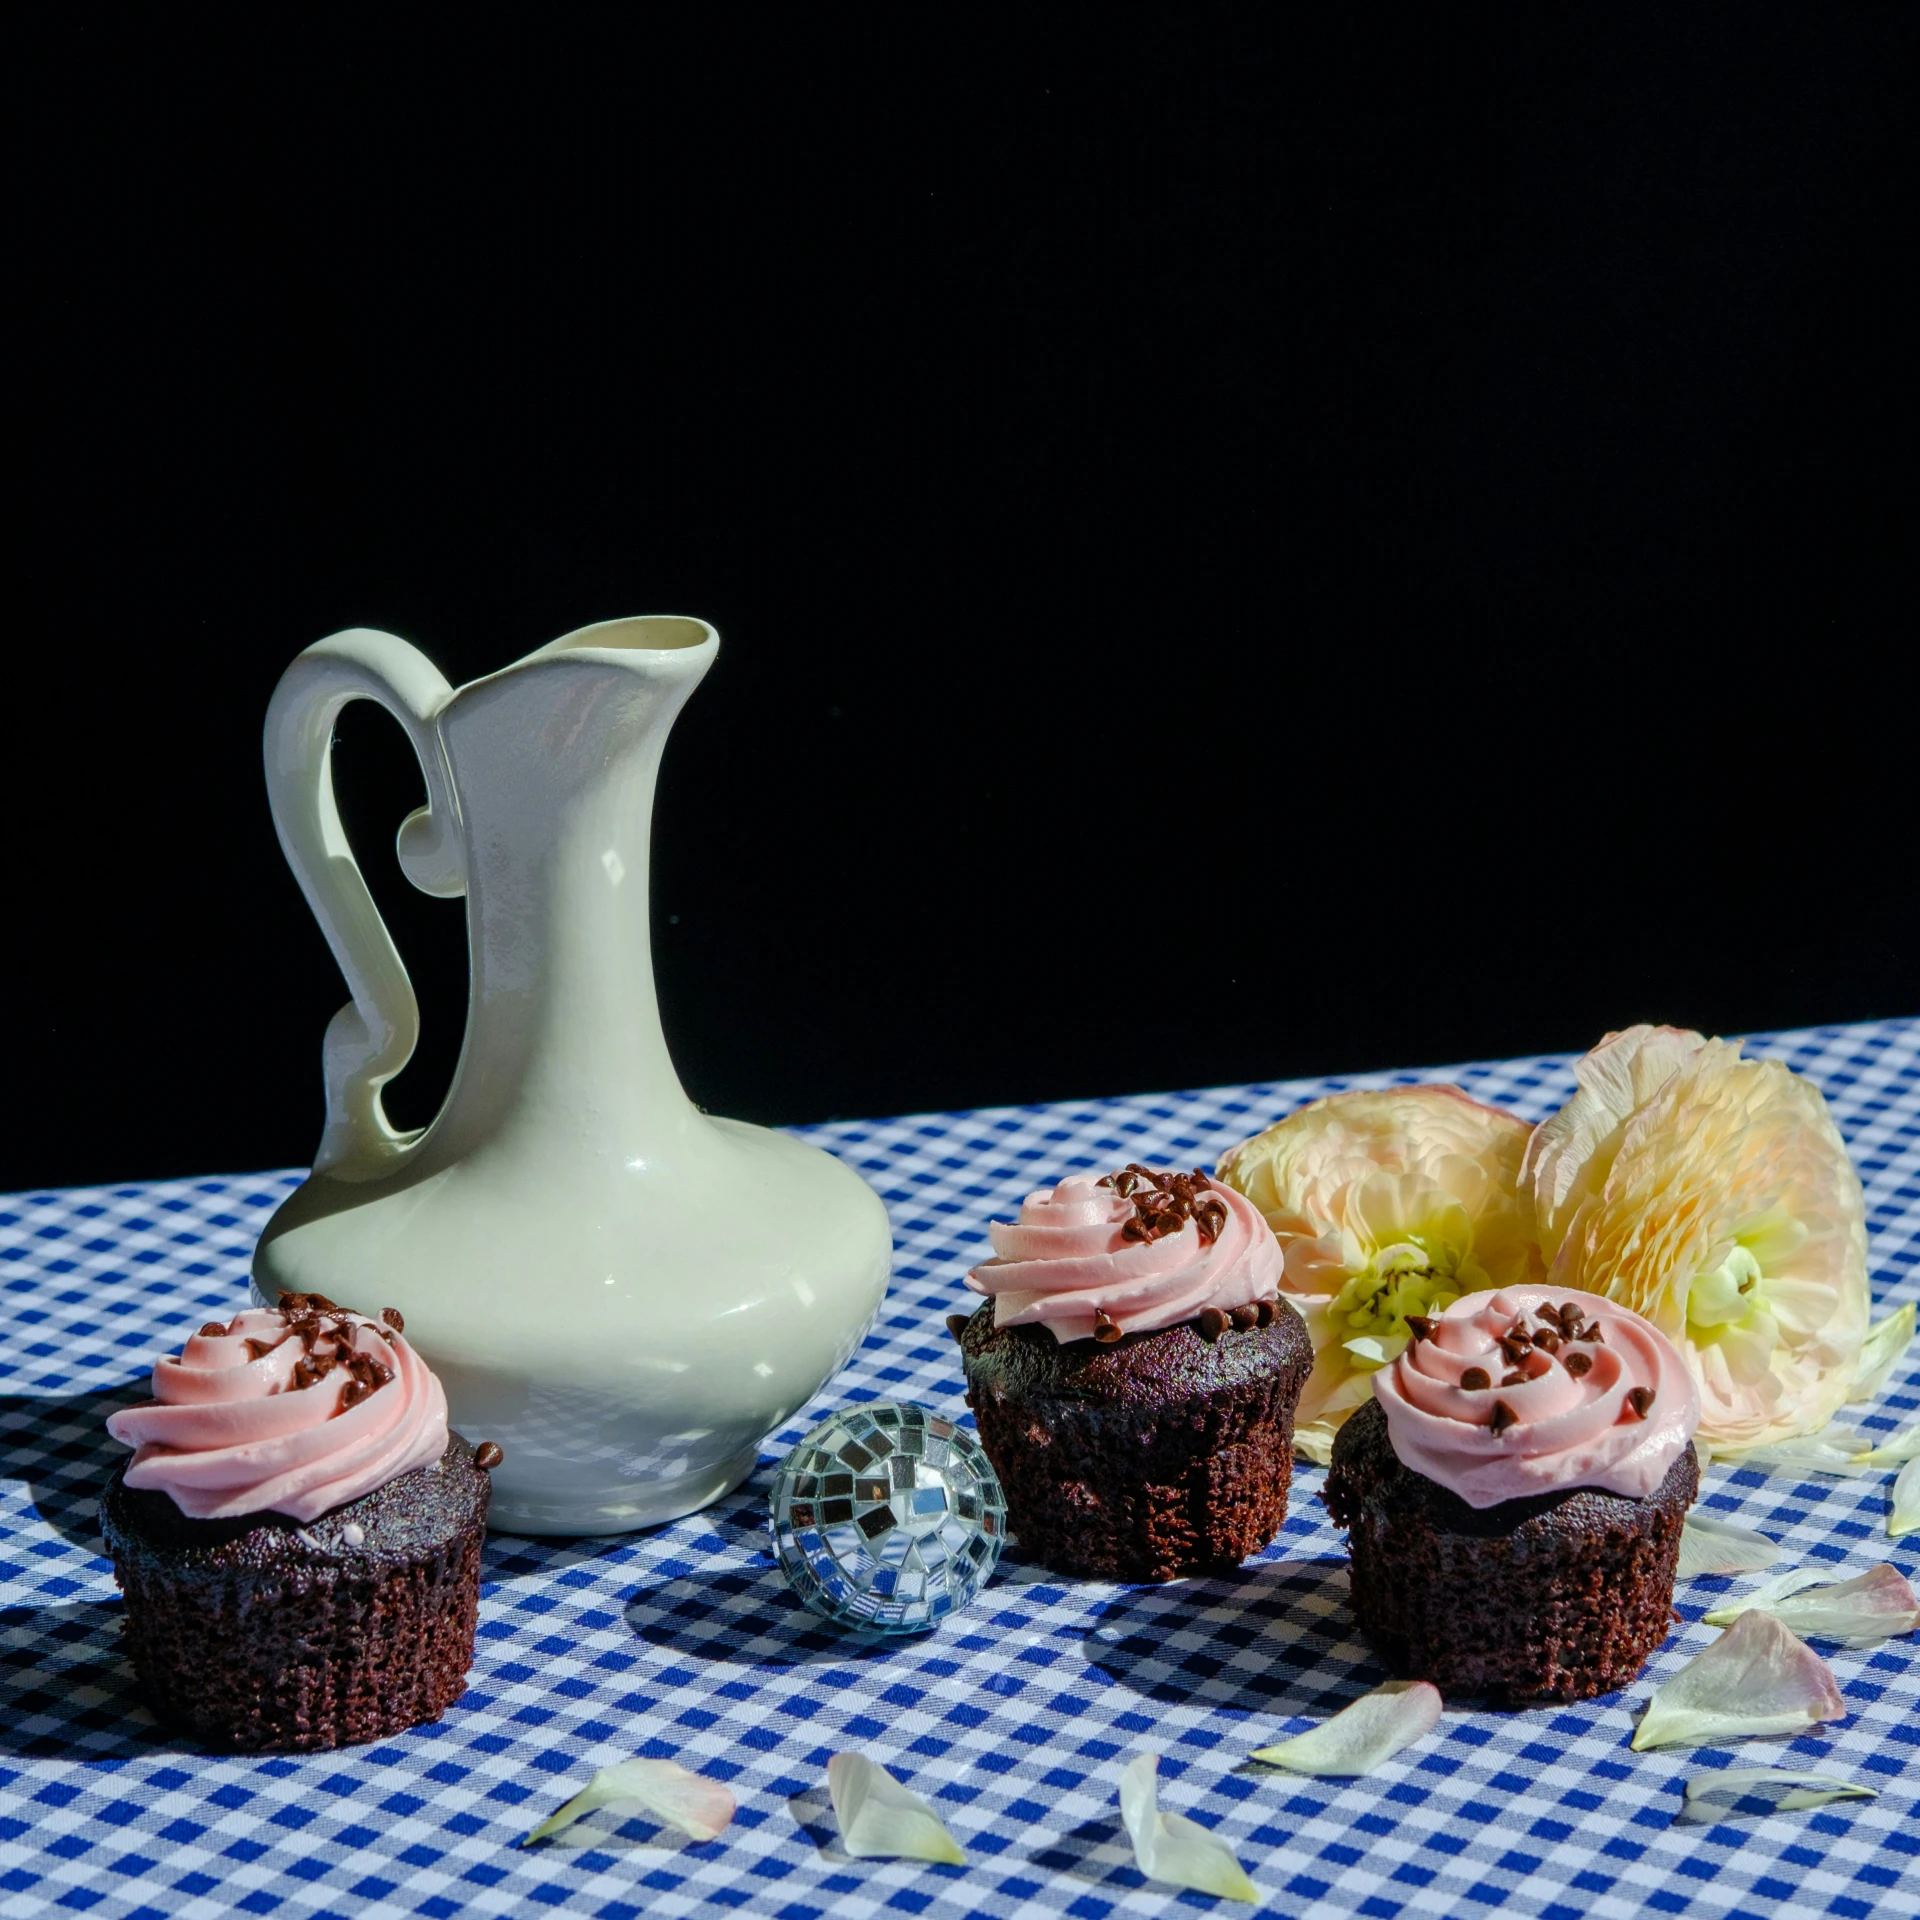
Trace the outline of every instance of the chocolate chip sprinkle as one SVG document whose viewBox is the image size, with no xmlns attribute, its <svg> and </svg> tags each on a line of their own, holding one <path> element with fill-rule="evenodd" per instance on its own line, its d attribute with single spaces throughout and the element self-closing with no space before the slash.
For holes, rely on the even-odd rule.
<svg viewBox="0 0 1920 1920">
<path fill-rule="evenodd" d="M 1520 1322 L 1516 1320 L 1506 1333 L 1500 1336 L 1498 1343 L 1510 1365 L 1519 1365 L 1531 1350 L 1532 1344 L 1531 1338 L 1524 1330 Z"/>
<path fill-rule="evenodd" d="M 1264 1327 L 1272 1324 L 1278 1318 L 1279 1308 L 1277 1298 L 1263 1298 L 1253 1303 L 1258 1325 Z"/>
<path fill-rule="evenodd" d="M 209 1322 L 199 1329 L 199 1337 L 210 1338 L 226 1337 L 228 1330 L 225 1324 L 217 1322 Z"/>
<path fill-rule="evenodd" d="M 1407 1315 L 1404 1320 L 1411 1336 L 1416 1342 L 1433 1339 L 1435 1330 L 1434 1320 L 1430 1317 L 1422 1315 Z"/>
<path fill-rule="evenodd" d="M 1210 1306 L 1203 1309 L 1198 1316 L 1198 1329 L 1202 1337 L 1210 1342 L 1217 1340 L 1224 1332 L 1229 1324 L 1227 1315 L 1218 1308 Z"/>
<path fill-rule="evenodd" d="M 488 1472 L 504 1461 L 504 1450 L 496 1443 L 489 1440 L 480 1444 L 475 1450 L 473 1457 L 475 1466 Z"/>
<path fill-rule="evenodd" d="M 1481 1391 L 1490 1388 L 1492 1384 L 1491 1377 L 1484 1369 L 1473 1367 L 1465 1370 L 1460 1378 L 1460 1386 L 1467 1391 Z"/>
<path fill-rule="evenodd" d="M 1157 1172 L 1138 1163 L 1131 1163 L 1121 1172 L 1103 1177 L 1097 1184 L 1110 1187 L 1121 1197 L 1131 1199 L 1136 1212 L 1121 1228 L 1123 1241 L 1148 1242 L 1178 1231 L 1191 1219 L 1204 1246 L 1215 1242 L 1227 1220 L 1227 1205 L 1214 1193 L 1208 1176 L 1198 1167 L 1187 1174 Z"/>
<path fill-rule="evenodd" d="M 1625 1397 L 1625 1403 L 1639 1419 L 1646 1419 L 1655 1398 L 1654 1390 L 1646 1386 L 1637 1386 L 1629 1390 Z"/>
<path fill-rule="evenodd" d="M 1123 1330 L 1101 1309 L 1096 1308 L 1093 1338 L 1101 1344 L 1112 1344 L 1119 1341 L 1123 1336 Z"/>
<path fill-rule="evenodd" d="M 946 1326 L 957 1343 L 964 1339 L 965 1331 L 969 1323 L 969 1316 L 959 1313 L 946 1316 Z"/>
<path fill-rule="evenodd" d="M 1550 1353 L 1557 1353 L 1562 1343 L 1561 1335 L 1549 1330 L 1542 1330 L 1533 1336 L 1533 1344 L 1537 1349 Z"/>
<path fill-rule="evenodd" d="M 1235 1328 L 1242 1331 L 1250 1330 L 1259 1324 L 1258 1310 L 1251 1303 L 1233 1307 L 1230 1317 Z"/>
<path fill-rule="evenodd" d="M 1573 1333 L 1572 1338 L 1601 1344 L 1605 1344 L 1604 1335 L 1601 1323 L 1597 1320 L 1580 1327 Z"/>
<path fill-rule="evenodd" d="M 1589 1355 L 1576 1351 L 1570 1353 L 1565 1357 L 1564 1364 L 1569 1375 L 1576 1378 L 1582 1377 L 1592 1369 L 1592 1360 Z"/>
<path fill-rule="evenodd" d="M 1525 1373 L 1517 1370 L 1507 1373 L 1500 1381 L 1501 1388 L 1505 1388 L 1528 1383 L 1529 1376 Z"/>
<path fill-rule="evenodd" d="M 405 1325 L 403 1317 L 397 1308 L 387 1307 L 382 1310 L 380 1319 L 396 1333 L 404 1333 Z"/>
<path fill-rule="evenodd" d="M 1490 1430 L 1497 1436 L 1518 1422 L 1518 1417 L 1505 1401 L 1495 1400 L 1489 1420 Z"/>
</svg>

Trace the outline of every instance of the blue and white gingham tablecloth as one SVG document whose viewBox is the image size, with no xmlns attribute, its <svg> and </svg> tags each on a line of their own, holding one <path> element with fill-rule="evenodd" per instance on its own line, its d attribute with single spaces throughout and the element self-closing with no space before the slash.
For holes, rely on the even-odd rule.
<svg viewBox="0 0 1920 1920">
<path fill-rule="evenodd" d="M 299 1176 L 291 1172 L 16 1195 L 0 1209 L 0 1916 L 395 1916 L 748 1913 L 768 1916 L 1166 1913 L 1216 1904 L 1143 1881 L 1119 1827 L 1115 1784 L 1130 1754 L 1159 1753 L 1162 1800 L 1223 1834 L 1279 1915 L 1513 1913 L 1542 1916 L 1833 1914 L 1851 1920 L 1920 1913 L 1920 1650 L 1910 1638 L 1858 1653 L 1826 1649 L 1850 1717 L 1804 1738 L 1634 1756 L 1632 1722 L 1649 1689 L 1714 1637 L 1697 1623 L 1728 1581 L 1682 1587 L 1682 1624 L 1630 1691 L 1571 1709 L 1448 1713 L 1436 1734 L 1362 1781 L 1301 1782 L 1248 1766 L 1246 1756 L 1346 1702 L 1384 1677 L 1349 1627 L 1342 1546 L 1303 1468 L 1282 1538 L 1233 1577 L 1135 1589 L 1060 1580 L 1008 1555 L 977 1604 L 925 1638 L 871 1648 L 838 1641 L 788 1596 L 761 1529 L 768 1472 L 777 1454 L 827 1407 L 886 1396 L 958 1411 L 963 1382 L 945 1325 L 992 1217 L 1067 1170 L 1138 1160 L 1190 1166 L 1325 1090 L 1441 1077 L 1537 1118 L 1572 1090 L 1564 1060 L 1538 1061 L 831 1125 L 806 1131 L 868 1177 L 890 1206 L 898 1249 L 891 1293 L 862 1352 L 769 1449 L 754 1480 L 715 1508 L 639 1537 L 563 1543 L 491 1539 L 471 1690 L 441 1723 L 377 1745 L 306 1758 L 207 1758 L 154 1726 L 117 1648 L 118 1598 L 95 1531 L 95 1494 L 113 1459 L 101 1420 L 193 1326 L 241 1307 L 254 1235 Z M 1920 1020 L 1763 1037 L 1760 1042 L 1826 1090 L 1867 1186 L 1876 1313 L 1920 1292 Z M 1783 1538 L 1796 1558 L 1859 1569 L 1886 1559 L 1919 1580 L 1920 1538 L 1885 1539 L 1889 1479 L 1806 1479 L 1719 1467 L 1707 1476 L 1708 1508 Z M 600 1765 L 633 1753 L 676 1757 L 731 1784 L 740 1813 L 719 1841 L 693 1845 L 636 1820 L 588 1848 L 516 1850 L 516 1841 Z M 973 1863 L 965 1869 L 849 1860 L 838 1847 L 824 1786 L 828 1756 L 861 1748 L 934 1803 Z M 1879 1788 L 1878 1799 L 1721 1826 L 1673 1825 L 1685 1776 L 1729 1763 L 1834 1770 Z M 1916 1417 L 1920 1368 L 1911 1357 L 1861 1424 L 1879 1437 Z"/>
</svg>

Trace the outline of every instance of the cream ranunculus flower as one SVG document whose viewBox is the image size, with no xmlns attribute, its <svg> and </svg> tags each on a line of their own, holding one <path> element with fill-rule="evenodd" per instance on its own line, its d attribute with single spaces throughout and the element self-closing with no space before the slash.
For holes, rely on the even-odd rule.
<svg viewBox="0 0 1920 1920">
<path fill-rule="evenodd" d="M 1406 1318 L 1437 1313 L 1464 1294 L 1539 1278 L 1544 1270 L 1517 1181 L 1531 1128 L 1514 1115 L 1479 1104 L 1451 1086 L 1425 1086 L 1332 1095 L 1308 1105 L 1221 1157 L 1216 1175 L 1259 1206 L 1284 1250 L 1284 1291 L 1306 1319 L 1317 1357 L 1299 1405 L 1295 1433 L 1298 1450 L 1324 1465 L 1338 1426 L 1371 1395 L 1371 1374 L 1397 1357 L 1410 1339 Z"/>
<path fill-rule="evenodd" d="M 1608 1296 L 1651 1319 L 1678 1344 L 1703 1388 L 1700 1437 L 1722 1456 L 1817 1431 L 1850 1396 L 1868 1323 L 1867 1247 L 1862 1186 L 1818 1089 L 1776 1060 L 1742 1060 L 1740 1045 L 1673 1029 L 1638 1026 L 1608 1037 L 1574 1068 L 1579 1091 L 1562 1111 L 1535 1131 L 1522 1177 L 1554 1282 Z"/>
</svg>

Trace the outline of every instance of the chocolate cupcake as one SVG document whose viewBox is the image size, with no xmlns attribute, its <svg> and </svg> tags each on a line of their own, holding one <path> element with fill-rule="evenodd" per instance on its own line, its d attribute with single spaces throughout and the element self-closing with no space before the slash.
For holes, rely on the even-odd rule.
<svg viewBox="0 0 1920 1920">
<path fill-rule="evenodd" d="M 1154 1581 L 1234 1566 L 1274 1538 L 1284 1519 L 1291 1474 L 1293 1412 L 1312 1357 L 1304 1322 L 1277 1294 L 1280 1258 L 1273 1236 L 1251 1203 L 1204 1176 L 1155 1173 L 1137 1164 L 1101 1180 L 1079 1175 L 1027 1198 L 1017 1222 L 989 1227 L 997 1257 L 968 1274 L 968 1286 L 992 1297 L 968 1319 L 953 1316 L 979 1435 L 1006 1492 L 1009 1525 L 1025 1554 L 1064 1574 L 1125 1581 Z"/>
<path fill-rule="evenodd" d="M 209 1324 L 154 1370 L 154 1403 L 114 1414 L 108 1430 L 138 1450 L 114 1472 L 102 1500 L 103 1532 L 126 1603 L 124 1640 L 155 1714 L 215 1746 L 250 1751 L 314 1750 L 381 1738 L 438 1717 L 464 1690 L 476 1633 L 481 1550 L 496 1446 L 474 1449 L 448 1429 L 444 1390 L 405 1340 L 397 1312 L 373 1322 L 316 1296 L 286 1296 L 283 1309 L 242 1311 L 229 1325 Z"/>
<path fill-rule="evenodd" d="M 1429 1680 L 1446 1694 L 1484 1696 L 1503 1703 L 1590 1698 L 1630 1683 L 1669 1631 L 1680 1532 L 1699 1485 L 1692 1439 L 1699 1417 L 1698 1389 L 1676 1349 L 1642 1316 L 1593 1295 L 1522 1286 L 1464 1296 L 1436 1318 L 1411 1320 L 1412 1342 L 1374 1377 L 1375 1399 L 1352 1415 L 1335 1438 L 1324 1499 L 1350 1540 L 1352 1604 L 1363 1636 L 1396 1676 Z"/>
</svg>

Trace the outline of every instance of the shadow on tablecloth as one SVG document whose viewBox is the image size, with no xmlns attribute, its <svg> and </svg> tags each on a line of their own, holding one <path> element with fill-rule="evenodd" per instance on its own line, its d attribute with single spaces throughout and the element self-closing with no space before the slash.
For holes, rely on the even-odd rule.
<svg viewBox="0 0 1920 1920">
<path fill-rule="evenodd" d="M 1082 1645 L 1088 1664 L 1111 1680 L 1153 1701 L 1264 1716 L 1322 1714 L 1336 1710 L 1390 1677 L 1358 1637 L 1348 1606 L 1347 1560 L 1333 1557 L 1255 1562 L 1230 1576 L 1126 1590 L 1099 1608 Z"/>
<path fill-rule="evenodd" d="M 148 1378 L 144 1376 L 121 1385 L 58 1398 L 0 1395 L 0 1481 L 22 1482 L 38 1518 L 65 1541 L 90 1554 L 105 1556 L 97 1519 L 97 1500 L 113 1468 L 129 1451 L 108 1437 L 104 1424 L 110 1413 L 148 1400 Z"/>
</svg>

